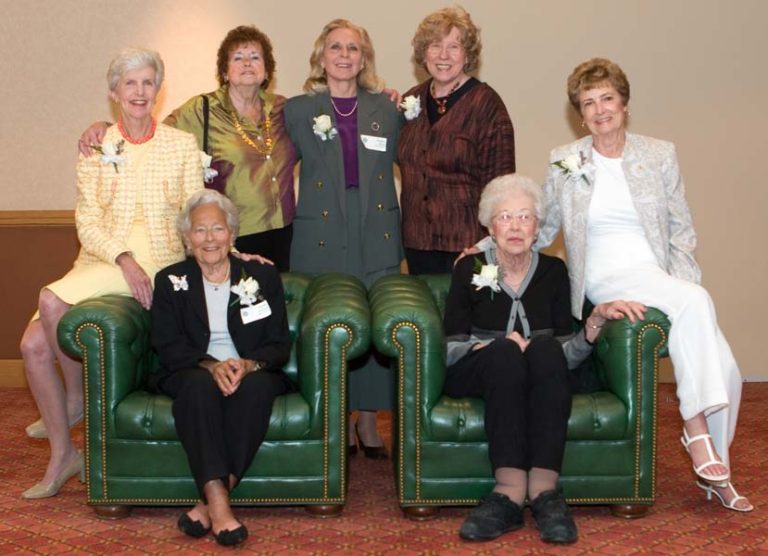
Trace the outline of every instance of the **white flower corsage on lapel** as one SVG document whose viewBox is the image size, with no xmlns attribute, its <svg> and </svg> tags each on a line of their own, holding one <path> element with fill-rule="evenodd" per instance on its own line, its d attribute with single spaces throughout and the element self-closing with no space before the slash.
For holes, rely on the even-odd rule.
<svg viewBox="0 0 768 556">
<path fill-rule="evenodd" d="M 259 301 L 260 293 L 259 283 L 252 276 L 246 276 L 244 269 L 241 274 L 241 280 L 235 285 L 231 286 L 231 291 L 237 295 L 241 306 L 248 305 L 252 305 Z"/>
<path fill-rule="evenodd" d="M 581 177 L 588 186 L 590 182 L 587 174 L 592 170 L 592 165 L 586 162 L 584 154 L 580 152 L 577 154 L 572 154 L 563 159 L 550 163 L 559 168 L 568 179 L 572 177 L 577 178 Z"/>
<path fill-rule="evenodd" d="M 338 130 L 334 127 L 330 116 L 325 113 L 313 118 L 314 122 L 312 129 L 313 131 L 322 141 L 331 140 L 338 135 Z"/>
<path fill-rule="evenodd" d="M 207 154 L 205 151 L 200 151 L 200 159 L 204 174 L 204 179 L 205 183 L 212 183 L 213 179 L 218 176 L 218 172 L 215 168 L 211 168 L 212 156 Z"/>
<path fill-rule="evenodd" d="M 115 143 L 105 143 L 101 145 L 91 145 L 92 149 L 101 154 L 101 160 L 102 164 L 112 164 L 116 173 L 120 173 L 117 167 L 125 163 L 126 157 L 123 155 L 125 140 L 121 139 Z"/>
<path fill-rule="evenodd" d="M 178 291 L 180 290 L 187 291 L 189 288 L 186 275 L 176 276 L 172 274 L 168 276 L 170 281 L 173 285 L 174 291 Z"/>
<path fill-rule="evenodd" d="M 476 286 L 476 292 L 486 286 L 492 290 L 491 297 L 493 299 L 493 292 L 497 292 L 501 291 L 500 285 L 499 285 L 500 273 L 498 265 L 488 264 L 483 264 L 479 259 L 475 258 L 474 263 L 474 270 L 475 272 L 472 277 L 471 284 Z"/>
<path fill-rule="evenodd" d="M 412 95 L 408 95 L 402 101 L 399 106 L 403 109 L 406 120 L 410 121 L 417 118 L 421 112 L 421 105 L 420 98 L 416 96 Z"/>
</svg>

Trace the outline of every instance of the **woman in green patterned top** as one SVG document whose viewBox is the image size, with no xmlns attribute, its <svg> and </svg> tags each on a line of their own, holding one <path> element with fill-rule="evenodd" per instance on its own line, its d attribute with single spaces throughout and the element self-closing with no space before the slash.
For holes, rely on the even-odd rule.
<svg viewBox="0 0 768 556">
<path fill-rule="evenodd" d="M 217 78 L 221 87 L 213 92 L 193 97 L 166 117 L 165 123 L 193 134 L 197 139 L 206 173 L 206 186 L 226 194 L 236 206 L 240 215 L 240 234 L 234 245 L 242 252 L 258 253 L 273 261 L 280 271 L 288 270 L 293 219 L 296 205 L 293 177 L 296 155 L 292 144 L 285 131 L 283 111 L 286 98 L 267 91 L 275 70 L 271 41 L 268 36 L 252 26 L 239 26 L 229 32 L 219 47 L 217 57 Z M 98 121 L 81 136 L 80 151 L 89 154 L 91 145 L 100 143 L 107 125 Z"/>
</svg>

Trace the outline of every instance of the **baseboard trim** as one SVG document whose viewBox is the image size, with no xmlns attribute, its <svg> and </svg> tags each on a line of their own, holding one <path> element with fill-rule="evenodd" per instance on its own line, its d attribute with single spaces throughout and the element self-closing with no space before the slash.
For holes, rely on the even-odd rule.
<svg viewBox="0 0 768 556">
<path fill-rule="evenodd" d="M 23 362 L 21 359 L 0 359 L 0 387 L 27 387 Z"/>
<path fill-rule="evenodd" d="M 0 228 L 17 227 L 71 227 L 75 226 L 74 210 L 22 210 L 20 211 L 0 211 Z"/>
</svg>

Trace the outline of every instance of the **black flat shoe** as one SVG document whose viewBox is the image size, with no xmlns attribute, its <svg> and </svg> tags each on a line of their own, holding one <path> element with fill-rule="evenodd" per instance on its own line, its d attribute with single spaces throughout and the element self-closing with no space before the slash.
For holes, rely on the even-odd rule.
<svg viewBox="0 0 768 556">
<path fill-rule="evenodd" d="M 349 456 L 353 456 L 357 454 L 358 452 L 358 448 L 356 444 L 352 444 L 354 445 L 348 445 L 348 454 Z"/>
<path fill-rule="evenodd" d="M 567 544 L 575 542 L 578 538 L 578 532 L 570 510 L 562 493 L 556 490 L 549 490 L 541 493 L 530 505 L 542 540 L 549 543 Z"/>
<path fill-rule="evenodd" d="M 368 446 L 363 442 L 357 429 L 355 426 L 355 431 L 357 438 L 358 443 L 364 454 L 366 458 L 378 460 L 383 460 L 388 458 L 386 450 L 383 446 Z"/>
<path fill-rule="evenodd" d="M 479 505 L 472 509 L 459 530 L 459 534 L 462 539 L 473 541 L 486 541 L 495 539 L 503 534 L 520 528 L 524 526 L 523 508 L 503 494 L 492 491 L 488 496 L 481 501 Z"/>
<path fill-rule="evenodd" d="M 248 532 L 245 526 L 241 524 L 239 527 L 231 531 L 229 530 L 223 530 L 218 533 L 213 533 L 214 538 L 219 545 L 226 546 L 235 546 L 245 541 L 248 537 Z"/>
<path fill-rule="evenodd" d="M 207 535 L 211 531 L 211 527 L 204 527 L 201 521 L 197 520 L 192 520 L 186 512 L 179 517 L 177 524 L 178 528 L 185 534 L 194 538 L 201 538 Z"/>
</svg>

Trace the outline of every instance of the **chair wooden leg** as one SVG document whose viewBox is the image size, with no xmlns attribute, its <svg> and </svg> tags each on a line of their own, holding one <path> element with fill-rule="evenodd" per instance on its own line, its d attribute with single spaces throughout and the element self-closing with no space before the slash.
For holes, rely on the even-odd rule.
<svg viewBox="0 0 768 556">
<path fill-rule="evenodd" d="M 132 507 L 125 505 L 115 505 L 111 506 L 101 505 L 95 505 L 93 508 L 94 512 L 98 518 L 110 520 L 122 519 L 128 517 L 132 511 Z"/>
<path fill-rule="evenodd" d="M 434 519 L 438 516 L 440 508 L 437 506 L 407 506 L 401 508 L 405 516 L 409 519 L 416 521 L 426 521 Z"/>
<path fill-rule="evenodd" d="M 636 519 L 644 517 L 648 512 L 650 507 L 649 505 L 631 504 L 626 505 L 611 505 L 610 509 L 613 516 L 628 519 Z"/>
<path fill-rule="evenodd" d="M 341 515 L 344 507 L 343 505 L 332 505 L 309 505 L 305 506 L 305 511 L 313 517 L 320 518 L 324 518 L 337 517 Z"/>
</svg>

